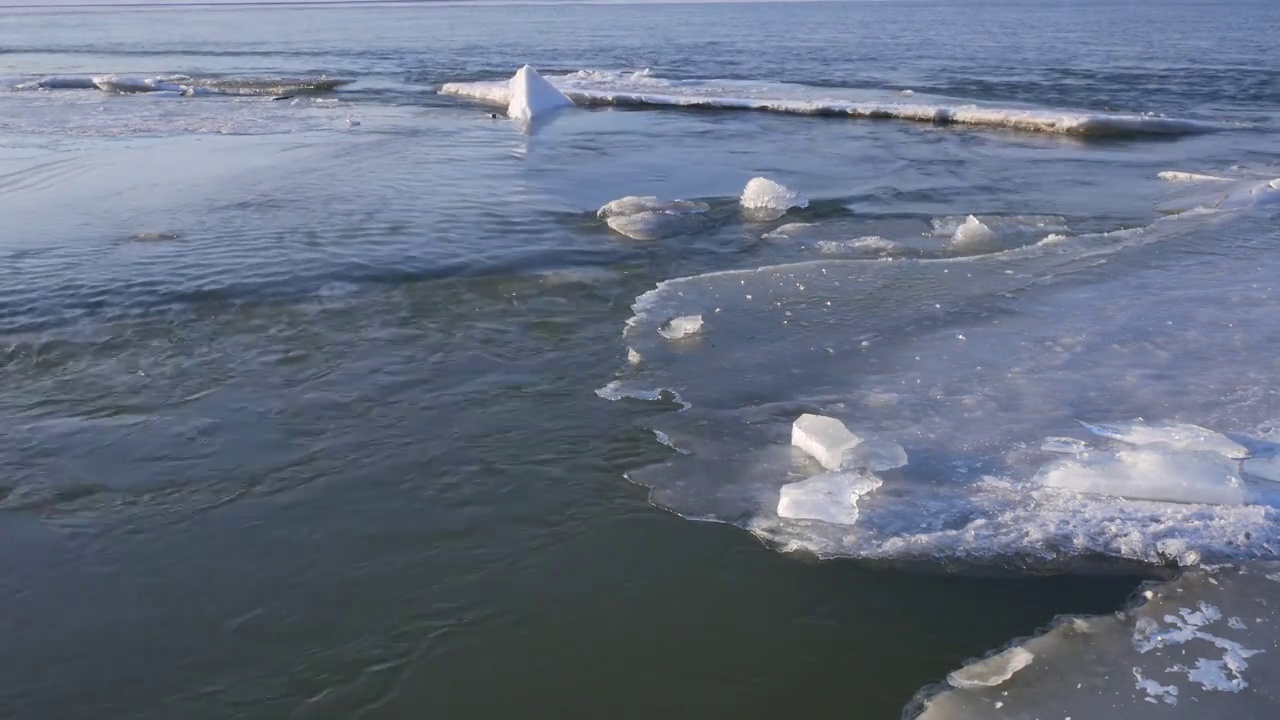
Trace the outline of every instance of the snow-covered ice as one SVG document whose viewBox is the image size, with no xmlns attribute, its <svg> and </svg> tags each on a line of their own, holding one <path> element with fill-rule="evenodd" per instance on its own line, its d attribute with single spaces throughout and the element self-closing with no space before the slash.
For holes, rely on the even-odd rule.
<svg viewBox="0 0 1280 720">
<path fill-rule="evenodd" d="M 510 118 L 527 121 L 547 115 L 554 111 L 573 105 L 573 101 L 539 74 L 530 65 L 524 65 L 510 80 L 511 97 L 507 109 L 507 114 Z"/>
<path fill-rule="evenodd" d="M 771 220 L 780 217 L 792 208 L 806 208 L 810 200 L 797 192 L 773 180 L 763 177 L 755 177 L 748 182 L 741 195 L 740 202 L 750 218 L 758 220 Z"/>
</svg>

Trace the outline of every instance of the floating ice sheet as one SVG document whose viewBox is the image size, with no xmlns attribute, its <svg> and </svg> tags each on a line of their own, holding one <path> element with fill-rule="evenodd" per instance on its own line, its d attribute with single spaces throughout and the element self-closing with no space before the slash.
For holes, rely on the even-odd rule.
<svg viewBox="0 0 1280 720">
<path fill-rule="evenodd" d="M 706 203 L 681 200 L 666 200 L 652 196 L 628 196 L 611 201 L 598 210 L 597 216 L 604 219 L 610 228 L 622 235 L 639 240 L 655 240 L 687 233 L 695 230 L 702 225 L 701 215 L 710 208 Z"/>
<path fill-rule="evenodd" d="M 925 691 L 905 715 L 920 720 L 984 720 L 1000 718 L 1126 718 L 1132 720 L 1201 720 L 1205 718 L 1267 720 L 1275 714 L 1271 692 L 1280 682 L 1280 583 L 1267 578 L 1280 567 L 1272 562 L 1189 571 L 1177 579 L 1150 587 L 1142 603 L 1118 614 L 1096 617 L 1062 619 L 1042 635 L 1020 641 L 976 667 L 1018 651 L 1034 654 L 1035 660 L 997 685 L 938 686 Z M 1231 622 L 1228 618 L 1255 617 L 1258 624 L 1248 630 Z"/>
<path fill-rule="evenodd" d="M 821 474 L 803 481 L 788 484 L 781 487 L 776 511 L 778 516 L 790 519 L 815 520 L 838 525 L 854 525 L 859 518 L 858 499 L 881 486 L 882 482 L 878 477 L 869 474 L 843 472 Z"/>
<path fill-rule="evenodd" d="M 1080 423 L 1087 429 L 1097 435 L 1133 445 L 1161 444 L 1179 450 L 1215 452 L 1229 458 L 1240 459 L 1248 457 L 1250 453 L 1244 446 L 1221 433 L 1188 423 L 1147 423 L 1141 420 L 1124 422 L 1104 423 Z"/>
<path fill-rule="evenodd" d="M 547 78 L 577 104 L 653 107 L 681 107 L 765 111 L 801 115 L 904 120 L 933 123 L 960 124 L 1031 131 L 1097 136 L 1182 135 L 1220 130 L 1225 124 L 1142 114 L 1122 114 L 1058 108 L 980 103 L 965 99 L 854 89 L 841 89 L 759 80 L 696 79 L 674 80 L 659 77 L 648 71 L 607 71 L 585 70 Z M 503 81 L 445 83 L 439 92 L 495 105 L 507 106 L 511 98 L 511 88 Z"/>
</svg>

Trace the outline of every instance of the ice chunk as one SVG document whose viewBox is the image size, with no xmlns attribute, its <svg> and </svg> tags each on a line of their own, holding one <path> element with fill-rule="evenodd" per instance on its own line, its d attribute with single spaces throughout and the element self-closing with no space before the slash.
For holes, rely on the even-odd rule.
<svg viewBox="0 0 1280 720">
<path fill-rule="evenodd" d="M 561 108 L 570 106 L 574 103 L 563 93 L 547 81 L 530 66 L 526 64 L 510 79 L 511 97 L 506 114 L 512 119 L 530 120 Z"/>
<path fill-rule="evenodd" d="M 1222 434 L 1193 424 L 1178 424 L 1174 423 L 1148 424 L 1138 420 L 1128 422 L 1102 423 L 1093 424 L 1081 422 L 1084 427 L 1095 434 L 1133 445 L 1145 445 L 1155 443 L 1162 443 L 1184 450 L 1215 452 L 1233 459 L 1249 458 L 1250 453 L 1244 446 L 1231 440 Z"/>
<path fill-rule="evenodd" d="M 801 238 L 814 232 L 822 226 L 815 223 L 786 223 L 762 235 L 762 239 L 769 240 L 792 240 Z"/>
<path fill-rule="evenodd" d="M 1048 437 L 1042 443 L 1041 447 L 1042 451 L 1066 454 L 1078 454 L 1091 450 L 1091 446 L 1084 442 L 1075 438 L 1063 437 Z"/>
<path fill-rule="evenodd" d="M 908 462 L 907 455 L 903 447 L 892 441 L 880 439 L 869 439 L 862 442 L 847 451 L 844 460 L 846 466 L 855 467 L 864 467 L 874 472 L 881 472 L 905 466 Z"/>
<path fill-rule="evenodd" d="M 660 212 L 675 215 L 697 214 L 705 212 L 710 208 L 706 203 L 682 200 L 666 200 L 653 196 L 626 196 L 609 202 L 600 208 L 597 213 L 597 217 L 604 218 L 632 215 L 647 212 Z"/>
<path fill-rule="evenodd" d="M 654 240 L 689 232 L 700 224 L 700 214 L 710 209 L 706 203 L 681 200 L 665 200 L 652 196 L 628 196 L 611 201 L 598 210 L 597 216 L 606 219 L 606 224 L 616 232 L 636 240 Z"/>
<path fill-rule="evenodd" d="M 782 518 L 815 520 L 842 525 L 854 525 L 859 517 L 857 502 L 864 495 L 880 487 L 882 481 L 875 476 L 856 473 L 826 473 L 780 487 L 777 514 Z"/>
<path fill-rule="evenodd" d="M 1163 171 L 1157 174 L 1158 178 L 1167 182 L 1217 182 L 1230 181 L 1229 179 L 1217 176 L 1195 173 L 1180 171 Z"/>
<path fill-rule="evenodd" d="M 820 241 L 816 244 L 821 252 L 834 254 L 836 253 L 853 252 L 872 253 L 881 255 L 900 252 L 905 249 L 903 245 L 880 236 L 867 236 L 845 241 Z"/>
<path fill-rule="evenodd" d="M 811 414 L 803 414 L 794 422 L 792 428 L 792 444 L 815 458 L 821 465 L 829 470 L 839 470 L 844 466 L 846 454 L 863 440 L 848 430 L 843 423 L 834 418 Z"/>
<path fill-rule="evenodd" d="M 691 315 L 673 318 L 657 331 L 666 339 L 675 340 L 699 333 L 703 325 L 702 315 Z"/>
<path fill-rule="evenodd" d="M 966 666 L 949 674 L 947 678 L 949 685 L 958 688 L 992 687 L 1002 684 L 1020 670 L 1028 666 L 1034 659 L 1035 655 L 1019 645 L 1003 652 Z"/>
<path fill-rule="evenodd" d="M 777 182 L 763 177 L 756 177 L 749 181 L 745 187 L 740 200 L 741 204 L 752 218 L 763 220 L 779 218 L 791 208 L 806 208 L 809 203 L 807 198 Z"/>
<path fill-rule="evenodd" d="M 1184 450 L 1168 444 L 1156 443 L 1114 453 L 1091 453 L 1075 458 L 1058 460 L 1041 469 L 1034 479 L 1044 485 L 1090 493 L 1135 499 L 1222 505 L 1239 505 L 1245 502 L 1244 488 L 1235 463 L 1220 454 L 1213 452 Z"/>
<path fill-rule="evenodd" d="M 14 88 L 20 90 L 51 89 L 96 89 L 94 78 L 87 76 L 47 76 L 37 80 L 21 83 Z"/>
<path fill-rule="evenodd" d="M 990 228 L 973 215 L 969 215 L 963 223 L 957 227 L 952 236 L 951 245 L 953 249 L 968 252 L 978 252 L 992 249 L 996 246 L 997 236 Z"/>
<path fill-rule="evenodd" d="M 1256 457 L 1245 460 L 1242 464 L 1242 469 L 1246 474 L 1275 482 L 1280 482 L 1280 457 Z"/>
</svg>

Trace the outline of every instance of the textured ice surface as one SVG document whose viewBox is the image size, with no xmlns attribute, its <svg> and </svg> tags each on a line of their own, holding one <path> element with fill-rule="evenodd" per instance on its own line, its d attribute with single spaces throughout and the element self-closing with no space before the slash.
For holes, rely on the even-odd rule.
<svg viewBox="0 0 1280 720">
<path fill-rule="evenodd" d="M 818 475 L 805 480 L 785 485 L 780 488 L 776 512 L 779 517 L 792 519 L 816 520 L 837 525 L 854 525 L 859 518 L 858 499 L 881 486 L 882 481 L 873 475 L 843 472 L 832 472 Z"/>
<path fill-rule="evenodd" d="M 1139 420 L 1126 422 L 1104 423 L 1080 423 L 1087 429 L 1095 434 L 1132 445 L 1163 444 L 1177 449 L 1214 452 L 1229 458 L 1241 459 L 1249 456 L 1249 450 L 1221 433 L 1188 423 L 1149 423 Z"/>
<path fill-rule="evenodd" d="M 549 114 L 556 110 L 570 106 L 574 103 L 554 86 L 548 82 L 531 67 L 525 64 L 510 80 L 511 97 L 507 109 L 507 115 L 513 119 L 530 120 Z"/>
<path fill-rule="evenodd" d="M 906 715 L 924 720 L 984 720 L 996 718 L 1124 718 L 1134 720 L 1201 720 L 1208 718 L 1267 720 L 1274 716 L 1273 690 L 1280 681 L 1280 584 L 1266 578 L 1279 567 L 1272 562 L 1242 566 L 1188 570 L 1180 578 L 1151 587 L 1143 604 L 1113 615 L 1059 620 L 1049 631 L 1013 646 L 1035 654 L 1035 661 L 996 687 L 946 688 L 934 696 L 928 689 Z M 1226 616 L 1258 618 L 1253 628 L 1237 627 Z"/>
<path fill-rule="evenodd" d="M 710 209 L 706 203 L 681 200 L 666 200 L 651 196 L 628 196 L 611 201 L 598 210 L 597 216 L 604 219 L 609 227 L 618 233 L 637 240 L 655 240 L 691 232 L 701 225 L 701 214 Z"/>
<path fill-rule="evenodd" d="M 847 453 L 862 442 L 861 438 L 849 431 L 842 422 L 834 418 L 810 414 L 803 414 L 792 424 L 791 443 L 817 460 L 821 465 L 829 470 L 838 470 L 845 466 Z"/>
<path fill-rule="evenodd" d="M 767 220 L 779 218 L 791 208 L 804 208 L 808 206 L 808 199 L 798 193 L 775 181 L 761 176 L 750 180 L 745 187 L 740 199 L 740 203 L 750 218 L 758 220 Z"/>
<path fill-rule="evenodd" d="M 1096 451 L 1074 458 L 1064 458 L 1049 464 L 1038 473 L 1035 480 L 1047 486 L 1125 498 L 1222 505 L 1237 505 L 1245 502 L 1245 490 L 1238 471 L 1238 463 L 1215 452 L 1186 450 L 1164 443 L 1154 443 L 1113 453 Z"/>
<path fill-rule="evenodd" d="M 648 71 L 607 71 L 585 70 L 548 78 L 577 104 L 652 107 L 687 107 L 765 111 L 802 115 L 904 120 L 932 123 L 950 123 L 1029 131 L 1100 136 L 1184 135 L 1223 129 L 1223 124 L 1142 114 L 1125 114 L 992 104 L 929 96 L 919 93 L 908 96 L 888 91 L 818 87 L 761 80 L 695 79 L 674 80 L 659 77 Z M 509 104 L 512 90 L 502 81 L 445 83 L 440 93 L 496 105 Z"/>
<path fill-rule="evenodd" d="M 1031 664 L 1035 658 L 1034 654 L 1019 646 L 1014 646 L 1002 652 L 968 665 L 949 674 L 946 681 L 952 686 L 958 688 L 994 687 L 1010 679 L 1015 673 Z"/>
<path fill-rule="evenodd" d="M 703 326 L 703 320 L 701 315 L 690 315 L 673 318 L 657 331 L 668 340 L 678 340 L 699 333 Z"/>
</svg>

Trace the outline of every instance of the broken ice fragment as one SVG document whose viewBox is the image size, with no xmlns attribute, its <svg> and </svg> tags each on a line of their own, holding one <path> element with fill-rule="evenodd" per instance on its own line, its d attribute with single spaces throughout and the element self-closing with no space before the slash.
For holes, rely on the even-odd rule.
<svg viewBox="0 0 1280 720">
<path fill-rule="evenodd" d="M 703 322 L 701 315 L 689 315 L 672 318 L 658 330 L 659 334 L 668 339 L 674 340 L 683 338 L 700 332 Z"/>
<path fill-rule="evenodd" d="M 949 674 L 947 678 L 949 684 L 957 688 L 991 687 L 999 685 L 1007 680 L 1034 660 L 1034 654 L 1020 646 L 1015 646 L 1003 652 L 966 666 Z"/>
<path fill-rule="evenodd" d="M 834 418 L 811 414 L 803 414 L 793 423 L 791 441 L 793 445 L 812 456 L 827 470 L 840 470 L 844 465 L 846 453 L 861 442 L 861 438 L 849 431 L 842 422 Z"/>
<path fill-rule="evenodd" d="M 856 473 L 825 473 L 802 481 L 785 485 L 780 489 L 777 510 L 778 516 L 783 518 L 815 520 L 842 525 L 854 525 L 859 517 L 857 502 L 864 495 L 880 487 L 882 481 L 875 476 Z"/>
</svg>

